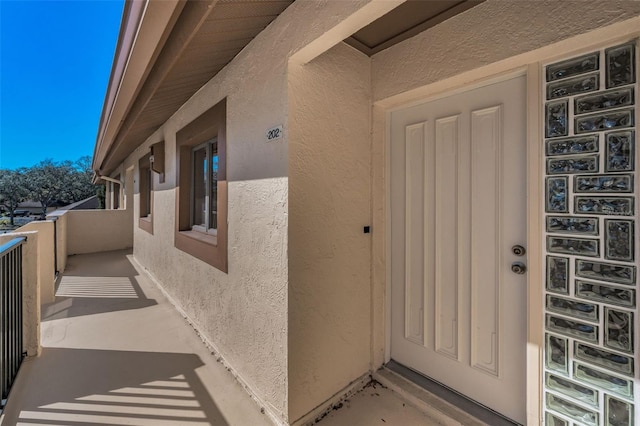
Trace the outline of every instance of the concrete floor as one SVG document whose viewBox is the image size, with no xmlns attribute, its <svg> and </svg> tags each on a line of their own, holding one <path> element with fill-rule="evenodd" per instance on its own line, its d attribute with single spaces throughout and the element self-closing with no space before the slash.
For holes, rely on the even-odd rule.
<svg viewBox="0 0 640 426">
<path fill-rule="evenodd" d="M 273 424 L 223 365 L 217 362 L 195 332 L 126 251 L 71 256 L 64 274 L 59 283 L 54 303 L 42 307 L 42 356 L 24 361 L 12 390 L 1 422 L 3 426 L 88 425 L 189 426 L 209 425 L 224 426 L 264 426 Z M 367 387 L 343 403 L 341 408 L 333 410 L 320 422 L 320 426 L 418 425 L 459 424 L 443 422 L 416 409 L 389 388 L 376 384 Z"/>
<path fill-rule="evenodd" d="M 123 251 L 69 257 L 66 271 L 60 282 L 55 302 L 42 308 L 42 356 L 24 361 L 4 412 L 3 426 L 24 425 L 127 425 L 154 426 L 177 425 L 191 426 L 208 425 L 268 425 L 272 424 L 227 370 L 215 360 L 194 331 L 145 274 L 131 262 L 129 253 Z"/>
<path fill-rule="evenodd" d="M 420 411 L 401 398 L 393 391 L 379 383 L 374 382 L 356 394 L 349 398 L 337 409 L 332 410 L 328 415 L 319 422 L 319 426 L 371 426 L 382 425 L 387 426 L 392 425 L 405 426 L 460 425 L 456 422 L 448 423 Z"/>
</svg>

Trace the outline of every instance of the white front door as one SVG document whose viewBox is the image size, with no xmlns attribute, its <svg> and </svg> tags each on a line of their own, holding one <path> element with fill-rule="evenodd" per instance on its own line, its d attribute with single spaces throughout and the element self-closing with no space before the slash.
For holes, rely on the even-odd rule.
<svg viewBox="0 0 640 426">
<path fill-rule="evenodd" d="M 511 271 L 513 262 L 526 263 L 526 256 L 518 256 L 511 251 L 514 245 L 525 246 L 526 230 L 526 80 L 523 76 L 392 112 L 391 117 L 391 188 L 392 359 L 413 369 L 520 423 L 525 423 L 526 277 Z"/>
</svg>

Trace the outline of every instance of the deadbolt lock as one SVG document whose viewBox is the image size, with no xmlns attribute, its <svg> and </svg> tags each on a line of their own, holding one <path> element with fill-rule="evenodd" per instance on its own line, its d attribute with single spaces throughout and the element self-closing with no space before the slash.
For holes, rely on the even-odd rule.
<svg viewBox="0 0 640 426">
<path fill-rule="evenodd" d="M 519 245 L 515 245 L 512 247 L 512 251 L 514 255 L 519 256 L 524 256 L 526 252 L 526 250 L 523 246 Z"/>
<path fill-rule="evenodd" d="M 514 262 L 511 266 L 511 270 L 515 273 L 521 275 L 521 274 L 525 274 L 527 269 L 526 265 L 521 262 Z"/>
</svg>

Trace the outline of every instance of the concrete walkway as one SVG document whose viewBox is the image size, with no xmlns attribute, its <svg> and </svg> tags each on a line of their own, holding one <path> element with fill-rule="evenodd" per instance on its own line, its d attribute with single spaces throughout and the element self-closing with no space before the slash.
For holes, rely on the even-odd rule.
<svg viewBox="0 0 640 426">
<path fill-rule="evenodd" d="M 144 271 L 139 268 L 128 250 L 69 257 L 67 268 L 58 285 L 55 302 L 42 307 L 42 352 L 41 357 L 28 359 L 23 363 L 3 415 L 2 426 L 123 425 L 152 426 L 265 426 L 273 424 L 223 365 L 218 362 L 185 319 L 178 313 Z M 442 421 L 442 416 L 428 415 L 429 410 L 420 411 L 385 386 L 371 384 L 325 416 L 318 426 L 384 426 L 461 425 L 455 421 Z"/>
<path fill-rule="evenodd" d="M 120 251 L 70 257 L 66 271 L 59 284 L 55 302 L 42 308 L 42 356 L 24 361 L 10 395 L 4 415 L 2 426 L 83 425 L 195 426 L 206 425 L 272 425 L 269 420 L 224 367 L 216 361 L 194 331 L 143 272 L 136 269 L 129 253 Z"/>
</svg>

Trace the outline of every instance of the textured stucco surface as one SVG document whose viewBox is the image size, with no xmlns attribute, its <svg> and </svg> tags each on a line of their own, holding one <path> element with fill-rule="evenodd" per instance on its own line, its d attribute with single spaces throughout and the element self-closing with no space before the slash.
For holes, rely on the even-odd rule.
<svg viewBox="0 0 640 426">
<path fill-rule="evenodd" d="M 38 232 L 38 246 L 39 260 L 37 270 L 38 277 L 40 284 L 40 298 L 41 303 L 50 303 L 54 301 L 55 285 L 54 256 L 54 231 L 53 227 L 54 225 L 52 221 L 36 221 L 26 224 L 15 231 L 17 232 Z"/>
<path fill-rule="evenodd" d="M 371 234 L 363 233 L 363 226 L 370 224 L 370 59 L 343 43 L 302 67 L 293 66 L 290 71 L 289 207 L 289 350 L 290 420 L 295 420 L 317 406 L 369 370 L 370 350 L 370 257 Z"/>
<path fill-rule="evenodd" d="M 72 210 L 67 213 L 67 249 L 69 255 L 109 251 L 129 248 L 133 245 L 132 222 L 131 210 Z"/>
<path fill-rule="evenodd" d="M 284 423 L 298 419 L 384 360 L 386 263 L 385 254 L 385 110 L 381 101 L 408 93 L 446 79 L 640 13 L 640 1 L 615 2 L 489 1 L 369 59 L 347 46 L 337 42 L 396 6 L 397 2 L 358 0 L 354 1 L 300 1 L 293 4 L 129 157 L 118 172 L 137 170 L 138 161 L 154 143 L 165 141 L 165 183 L 154 183 L 153 235 L 137 227 L 138 191 L 133 198 L 134 254 L 218 351 L 269 413 Z M 228 243 L 229 272 L 225 274 L 174 247 L 176 184 L 176 133 L 226 97 L 227 115 Z M 284 138 L 266 143 L 265 130 L 283 124 Z M 372 234 L 362 234 L 364 225 L 372 225 Z"/>
<path fill-rule="evenodd" d="M 420 34 L 374 56 L 372 62 L 373 99 L 377 101 L 430 84 L 467 71 L 546 46 L 579 34 L 634 17 L 640 14 L 640 2 L 633 0 L 590 1 L 572 0 L 565 1 L 547 0 L 519 0 L 513 1 L 489 0 Z"/>
<path fill-rule="evenodd" d="M 153 135 L 126 160 L 124 169 L 134 166 L 154 142 L 165 141 L 166 163 L 166 183 L 155 182 L 153 223 L 154 235 L 134 227 L 134 255 L 157 279 L 180 307 L 213 344 L 240 379 L 274 416 L 285 422 L 290 418 L 288 403 L 291 393 L 301 390 L 288 384 L 288 355 L 292 352 L 288 345 L 288 232 L 289 154 L 287 73 L 289 58 L 308 44 L 329 34 L 335 39 L 332 28 L 354 14 L 359 15 L 352 25 L 361 26 L 393 7 L 393 3 L 371 5 L 368 0 L 339 2 L 296 2 L 256 38 L 226 67 L 197 93 Z M 176 180 L 176 132 L 225 98 L 227 102 L 228 251 L 229 273 L 225 274 L 174 247 Z M 343 356 L 357 353 L 356 361 L 349 361 L 340 374 L 349 377 L 361 374 L 362 366 L 368 367 L 368 312 L 362 311 L 354 328 L 363 332 L 355 352 L 345 352 Z M 283 124 L 284 138 L 266 143 L 266 129 Z M 358 277 L 360 287 L 350 290 L 352 297 L 368 281 L 368 277 Z M 330 384 L 344 386 L 348 381 L 331 378 Z M 355 218 L 359 224 L 353 232 L 362 232 L 361 226 L 367 220 Z M 324 402 L 315 395 L 311 405 Z M 331 245 L 313 250 L 332 251 Z M 356 364 L 358 373 L 345 370 Z M 352 170 L 353 177 L 361 170 L 357 167 Z M 322 333 L 328 336 L 333 326 Z M 314 387 L 312 383 L 305 381 L 304 386 Z M 358 182 L 367 182 L 364 174 Z M 315 322 L 325 319 L 315 316 Z"/>
</svg>

